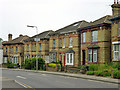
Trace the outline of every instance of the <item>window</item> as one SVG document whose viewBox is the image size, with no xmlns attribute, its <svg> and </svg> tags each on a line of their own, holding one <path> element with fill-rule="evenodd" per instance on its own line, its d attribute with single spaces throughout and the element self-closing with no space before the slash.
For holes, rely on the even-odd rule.
<svg viewBox="0 0 120 90">
<path fill-rule="evenodd" d="M 70 37 L 70 44 L 69 46 L 71 49 L 72 45 L 72 37 Z"/>
<path fill-rule="evenodd" d="M 113 51 L 114 59 L 120 59 L 120 45 L 114 45 L 113 47 Z"/>
<path fill-rule="evenodd" d="M 16 54 L 18 51 L 18 47 L 16 47 Z"/>
<path fill-rule="evenodd" d="M 27 51 L 29 51 L 29 45 L 27 45 Z"/>
<path fill-rule="evenodd" d="M 92 42 L 94 42 L 98 41 L 98 31 L 92 31 Z"/>
<path fill-rule="evenodd" d="M 66 56 L 66 65 L 73 65 L 73 53 L 67 53 Z"/>
<path fill-rule="evenodd" d="M 6 53 L 7 51 L 7 46 L 6 48 Z"/>
<path fill-rule="evenodd" d="M 53 48 L 55 48 L 55 38 L 53 41 Z"/>
<path fill-rule="evenodd" d="M 35 51 L 36 51 L 36 44 L 33 44 L 32 46 L 32 50 Z"/>
<path fill-rule="evenodd" d="M 97 49 L 89 49 L 88 52 L 88 56 L 89 54 L 88 58 L 89 62 L 97 62 Z"/>
<path fill-rule="evenodd" d="M 60 48 L 62 48 L 62 39 L 60 39 Z"/>
<path fill-rule="evenodd" d="M 65 48 L 65 37 L 63 40 L 63 48 Z"/>
<path fill-rule="evenodd" d="M 52 53 L 54 54 L 50 54 L 50 61 L 53 62 L 53 61 L 56 62 L 56 54 Z"/>
<path fill-rule="evenodd" d="M 119 37 L 120 35 L 120 21 L 119 24 L 118 28 L 119 30 L 118 29 L 119 33 Z"/>
<path fill-rule="evenodd" d="M 16 65 L 18 62 L 18 57 L 16 57 Z"/>
<path fill-rule="evenodd" d="M 15 62 L 15 56 L 14 58 L 14 64 Z"/>
<path fill-rule="evenodd" d="M 85 31 L 83 34 L 83 44 L 85 41 Z"/>
<path fill-rule="evenodd" d="M 39 49 L 41 52 L 41 42 L 39 45 Z"/>
</svg>

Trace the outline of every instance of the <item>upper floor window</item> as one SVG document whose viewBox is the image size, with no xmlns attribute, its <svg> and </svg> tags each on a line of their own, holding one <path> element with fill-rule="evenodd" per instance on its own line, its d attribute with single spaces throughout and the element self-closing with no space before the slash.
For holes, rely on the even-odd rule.
<svg viewBox="0 0 120 90">
<path fill-rule="evenodd" d="M 32 51 L 36 51 L 36 44 L 33 44 L 32 47 Z"/>
<path fill-rule="evenodd" d="M 65 37 L 63 40 L 63 48 L 65 48 Z"/>
<path fill-rule="evenodd" d="M 6 48 L 6 53 L 7 51 L 7 46 Z"/>
<path fill-rule="evenodd" d="M 16 54 L 18 51 L 18 47 L 16 47 Z"/>
<path fill-rule="evenodd" d="M 62 48 L 62 39 L 60 39 L 60 48 Z"/>
<path fill-rule="evenodd" d="M 53 41 L 53 48 L 55 48 L 55 38 Z"/>
<path fill-rule="evenodd" d="M 39 45 L 39 49 L 41 52 L 41 42 Z"/>
<path fill-rule="evenodd" d="M 98 31 L 92 31 L 92 42 L 94 42 L 98 41 Z"/>
<path fill-rule="evenodd" d="M 85 41 L 85 31 L 83 34 L 83 38 L 82 36 L 83 40 L 83 44 Z"/>
<path fill-rule="evenodd" d="M 72 40 L 73 42 L 72 37 L 69 38 L 70 42 L 69 40 L 70 44 L 69 42 L 69 47 L 72 47 Z"/>
<path fill-rule="evenodd" d="M 119 33 L 119 37 L 120 35 L 120 21 L 119 24 L 118 28 L 119 30 L 118 29 Z"/>
<path fill-rule="evenodd" d="M 29 51 L 29 45 L 27 45 L 27 51 Z"/>
</svg>

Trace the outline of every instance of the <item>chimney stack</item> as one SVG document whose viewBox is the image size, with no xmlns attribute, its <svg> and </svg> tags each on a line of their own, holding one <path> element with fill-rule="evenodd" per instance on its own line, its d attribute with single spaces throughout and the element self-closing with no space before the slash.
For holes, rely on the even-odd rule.
<svg viewBox="0 0 120 90">
<path fill-rule="evenodd" d="M 23 36 L 24 35 L 20 34 L 19 37 Z"/>
<path fill-rule="evenodd" d="M 114 0 L 114 4 L 116 4 L 116 0 Z"/>
<path fill-rule="evenodd" d="M 117 0 L 117 4 L 119 4 L 119 1 Z"/>
<path fill-rule="evenodd" d="M 12 39 L 12 34 L 8 34 L 8 41 L 11 41 Z"/>
</svg>

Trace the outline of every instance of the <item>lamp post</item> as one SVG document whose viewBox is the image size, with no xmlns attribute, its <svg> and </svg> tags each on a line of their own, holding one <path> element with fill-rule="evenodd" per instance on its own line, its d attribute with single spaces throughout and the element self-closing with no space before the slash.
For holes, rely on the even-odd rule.
<svg viewBox="0 0 120 90">
<path fill-rule="evenodd" d="M 36 44 L 36 72 L 38 69 L 38 61 L 37 57 L 38 51 L 37 42 L 38 44 L 38 39 L 37 35 L 36 36 L 36 40 L 35 38 Z M 27 25 L 27 27 L 36 28 L 36 34 L 37 34 L 38 34 L 38 30 L 37 26 L 33 26 Z"/>
</svg>

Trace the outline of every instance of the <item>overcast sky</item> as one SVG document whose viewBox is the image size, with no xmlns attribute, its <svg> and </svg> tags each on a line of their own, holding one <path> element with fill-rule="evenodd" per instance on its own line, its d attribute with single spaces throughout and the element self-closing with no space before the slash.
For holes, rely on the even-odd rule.
<svg viewBox="0 0 120 90">
<path fill-rule="evenodd" d="M 19 34 L 28 35 L 28 36 L 32 36 L 36 34 L 36 32 L 34 28 L 29 28 L 25 25 L 34 25 L 38 27 L 40 33 L 47 30 L 56 30 L 73 23 L 78 21 L 85 20 L 89 22 L 89 21 L 93 21 L 102 17 L 106 15 L 112 15 L 112 10 L 110 5 L 112 5 L 114 1 L 115 0 L 0 0 L 0 38 L 2 38 L 4 40 L 8 40 L 8 35 L 9 33 L 13 34 L 13 39 L 19 36 Z"/>
</svg>

